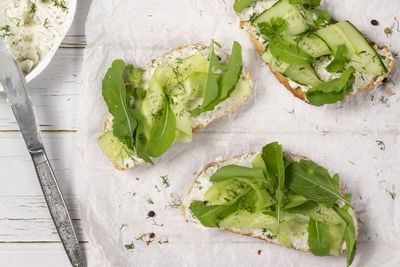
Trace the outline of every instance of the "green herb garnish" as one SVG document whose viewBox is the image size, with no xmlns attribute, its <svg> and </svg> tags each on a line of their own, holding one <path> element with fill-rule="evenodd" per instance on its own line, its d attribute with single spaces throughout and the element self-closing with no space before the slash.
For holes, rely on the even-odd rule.
<svg viewBox="0 0 400 267">
<path fill-rule="evenodd" d="M 345 96 L 352 91 L 352 87 L 355 81 L 354 73 L 355 71 L 353 67 L 350 67 L 344 72 L 340 78 L 334 79 L 320 84 L 308 90 L 306 93 L 307 100 L 312 104 L 317 106 L 321 106 L 327 104 L 331 104 L 335 103 L 339 101 L 343 101 Z"/>
<path fill-rule="evenodd" d="M 235 11 L 235 12 L 239 13 L 241 12 L 248 7 L 253 3 L 257 1 L 258 0 L 235 0 L 234 7 L 233 7 Z"/>
<path fill-rule="evenodd" d="M 343 70 L 345 66 L 348 61 L 348 50 L 346 45 L 340 45 L 337 50 L 335 56 L 334 60 L 327 66 L 326 70 L 329 72 L 339 72 Z"/>
</svg>

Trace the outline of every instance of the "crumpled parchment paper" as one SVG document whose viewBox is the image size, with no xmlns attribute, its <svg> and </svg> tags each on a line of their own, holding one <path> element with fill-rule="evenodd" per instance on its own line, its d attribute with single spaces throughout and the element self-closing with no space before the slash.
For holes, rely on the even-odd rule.
<svg viewBox="0 0 400 267">
<path fill-rule="evenodd" d="M 308 105 L 292 96 L 275 78 L 260 59 L 246 32 L 239 28 L 239 21 L 232 8 L 234 0 L 171 0 L 167 1 L 95 0 L 92 5 L 86 26 L 88 46 L 85 51 L 78 140 L 77 189 L 82 211 L 82 219 L 92 252 L 89 260 L 90 266 L 339 266 L 345 266 L 346 257 L 317 257 L 255 239 L 214 229 L 206 229 L 185 221 L 176 202 L 177 196 L 181 197 L 188 191 L 198 172 L 208 163 L 220 156 L 226 158 L 260 149 L 269 142 L 280 141 L 286 151 L 305 155 L 334 172 L 339 173 L 342 185 L 353 193 L 352 201 L 357 209 L 360 226 L 357 255 L 353 266 L 400 266 L 400 158 L 400 100 L 400 80 L 395 73 L 392 77 L 393 82 L 347 99 L 342 103 L 319 108 Z M 250 70 L 255 82 L 254 91 L 247 101 L 233 112 L 194 134 L 191 144 L 174 144 L 168 152 L 155 161 L 156 166 L 142 165 L 136 169 L 124 172 L 116 171 L 97 147 L 97 139 L 102 133 L 107 111 L 101 95 L 101 81 L 107 69 L 116 57 L 142 67 L 152 59 L 178 46 L 196 43 L 208 44 L 212 38 L 220 42 L 228 52 L 234 39 L 242 43 L 245 68 Z M 371 39 L 381 44 L 387 44 L 394 53 L 400 50 L 400 31 L 394 17 L 399 14 L 400 2 L 396 0 L 377 1 L 329 0 L 322 5 L 338 20 L 349 19 Z M 147 245 L 148 236 L 140 238 L 145 233 L 155 233 L 154 241 Z M 383 28 L 393 26 L 392 34 L 386 35 Z M 371 19 L 379 20 L 379 26 L 371 26 Z M 147 218 L 149 210 L 156 213 L 155 218 Z M 168 176 L 168 183 L 163 185 L 161 176 Z M 390 88 L 393 94 L 389 95 L 386 88 Z M 385 142 L 379 146 L 378 140 Z"/>
</svg>

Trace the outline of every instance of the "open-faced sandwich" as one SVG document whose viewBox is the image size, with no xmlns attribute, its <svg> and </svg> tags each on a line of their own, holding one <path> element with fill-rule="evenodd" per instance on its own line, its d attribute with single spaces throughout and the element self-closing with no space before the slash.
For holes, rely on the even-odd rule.
<svg viewBox="0 0 400 267">
<path fill-rule="evenodd" d="M 250 236 L 319 256 L 338 256 L 347 250 L 347 265 L 351 264 L 355 255 L 358 230 L 355 212 L 350 203 L 350 195 L 343 192 L 339 185 L 339 177 L 336 173 L 332 178 L 327 170 L 304 157 L 283 152 L 282 146 L 277 143 L 269 143 L 258 153 L 250 153 L 212 163 L 208 165 L 201 171 L 189 192 L 183 199 L 181 208 L 188 221 L 201 224 L 206 227 L 215 227 L 235 233 Z"/>
<path fill-rule="evenodd" d="M 269 66 L 271 70 L 280 82 L 297 97 L 309 103 L 319 106 L 330 104 L 343 100 L 346 95 L 352 95 L 366 90 L 380 83 L 390 72 L 394 64 L 394 58 L 386 46 L 380 47 L 363 36 L 354 25 L 347 21 L 336 23 L 331 17 L 327 11 L 316 9 L 320 4 L 321 0 L 235 0 L 234 9 L 240 18 L 241 27 L 247 30 L 261 57 Z"/>
<path fill-rule="evenodd" d="M 132 65 L 127 65 L 121 60 L 114 61 L 104 78 L 102 92 L 110 114 L 105 123 L 104 133 L 99 139 L 99 146 L 117 169 L 122 170 L 132 168 L 143 162 L 153 163 L 151 157 L 159 157 L 169 149 L 173 142 L 192 142 L 192 132 L 205 126 L 239 106 L 250 94 L 253 84 L 250 74 L 243 69 L 241 45 L 234 41 L 231 56 L 213 48 L 220 45 L 212 40 L 211 47 L 196 44 L 177 48 L 153 60 L 144 68 L 136 68 Z"/>
</svg>

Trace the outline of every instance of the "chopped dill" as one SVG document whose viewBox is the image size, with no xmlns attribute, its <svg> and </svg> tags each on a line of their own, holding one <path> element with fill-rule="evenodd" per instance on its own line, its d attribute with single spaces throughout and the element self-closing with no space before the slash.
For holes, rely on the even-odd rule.
<svg viewBox="0 0 400 267">
<path fill-rule="evenodd" d="M 133 241 L 131 244 L 124 245 L 126 246 L 124 247 L 128 250 L 131 250 L 135 248 Z"/>
<path fill-rule="evenodd" d="M 171 193 L 170 195 L 171 199 L 169 203 L 165 207 L 165 209 L 172 209 L 179 208 L 181 205 L 181 197 L 178 195 L 174 193 Z"/>
<path fill-rule="evenodd" d="M 168 175 L 163 175 L 165 176 L 161 176 L 162 182 L 162 183 L 166 189 L 167 188 L 170 187 L 170 184 Z"/>
</svg>

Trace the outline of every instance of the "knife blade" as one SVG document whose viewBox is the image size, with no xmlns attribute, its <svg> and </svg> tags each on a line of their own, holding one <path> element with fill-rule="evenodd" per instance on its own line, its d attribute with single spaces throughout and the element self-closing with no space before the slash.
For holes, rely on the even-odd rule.
<svg viewBox="0 0 400 267">
<path fill-rule="evenodd" d="M 26 88 L 27 87 L 25 78 L 17 62 L 14 57 L 8 50 L 4 42 L 0 39 L 0 81 L 6 94 L 27 147 L 32 159 L 45 198 L 52 218 L 71 264 L 75 267 L 85 267 L 78 240 L 70 217 L 56 178 L 46 154 L 45 149 L 38 130 L 35 114 L 30 96 L 28 94 Z"/>
</svg>

